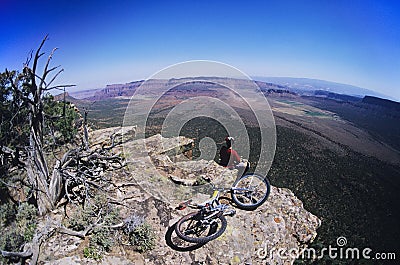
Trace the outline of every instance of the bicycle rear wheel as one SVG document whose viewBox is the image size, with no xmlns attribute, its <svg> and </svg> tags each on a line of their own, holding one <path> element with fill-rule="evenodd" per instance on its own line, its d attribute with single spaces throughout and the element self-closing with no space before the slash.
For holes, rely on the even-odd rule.
<svg viewBox="0 0 400 265">
<path fill-rule="evenodd" d="M 233 200 L 239 208 L 246 210 L 251 210 L 255 209 L 264 203 L 267 199 L 269 195 L 270 191 L 270 184 L 267 178 L 260 176 L 256 174 L 246 174 L 236 181 L 233 186 L 231 192 Z"/>
<path fill-rule="evenodd" d="M 220 236 L 225 230 L 227 226 L 226 218 L 222 215 L 217 216 L 211 220 L 205 220 L 203 215 L 198 212 L 194 212 L 187 215 L 181 218 L 177 223 L 175 229 L 176 234 L 182 239 L 188 242 L 195 243 L 203 244 Z"/>
</svg>

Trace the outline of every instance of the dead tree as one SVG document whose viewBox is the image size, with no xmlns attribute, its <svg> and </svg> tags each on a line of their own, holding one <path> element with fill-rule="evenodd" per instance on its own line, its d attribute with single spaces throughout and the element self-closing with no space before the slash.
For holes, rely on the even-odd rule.
<svg viewBox="0 0 400 265">
<path fill-rule="evenodd" d="M 56 49 L 53 49 L 47 60 L 42 73 L 38 74 L 38 68 L 39 60 L 44 54 L 41 49 L 49 37 L 46 36 L 35 53 L 33 58 L 32 67 L 29 66 L 32 59 L 32 53 L 25 65 L 23 71 L 16 79 L 10 71 L 6 70 L 7 76 L 14 94 L 20 98 L 29 111 L 29 124 L 30 122 L 29 143 L 26 154 L 28 158 L 23 161 L 27 172 L 28 180 L 33 192 L 33 196 L 37 204 L 39 214 L 42 215 L 53 209 L 60 195 L 62 188 L 60 175 L 56 169 L 50 172 L 48 166 L 44 151 L 44 125 L 45 121 L 43 97 L 48 91 L 62 87 L 70 87 L 68 86 L 53 86 L 52 84 L 63 70 L 58 67 L 50 67 L 50 63 Z"/>
<path fill-rule="evenodd" d="M 44 107 L 42 99 L 45 92 L 58 87 L 51 85 L 56 78 L 64 69 L 60 69 L 47 84 L 46 80 L 49 74 L 59 68 L 58 66 L 49 68 L 49 64 L 56 49 L 53 50 L 48 58 L 42 74 L 39 78 L 37 71 L 38 62 L 41 56 L 45 54 L 40 51 L 47 39 L 46 35 L 35 54 L 32 69 L 27 64 L 24 68 L 24 72 L 28 77 L 29 82 L 27 85 L 31 96 L 31 100 L 29 105 L 30 109 L 30 134 L 27 167 L 29 182 L 33 187 L 34 195 L 37 203 L 39 214 L 42 215 L 53 209 L 62 189 L 60 175 L 56 169 L 50 174 L 45 156 L 43 147 Z"/>
<path fill-rule="evenodd" d="M 50 170 L 45 150 L 45 132 L 44 128 L 46 116 L 44 112 L 44 96 L 49 90 L 70 87 L 65 85 L 52 85 L 56 78 L 64 70 L 57 67 L 49 67 L 56 48 L 52 51 L 47 60 L 42 73 L 38 74 L 39 59 L 45 54 L 41 51 L 48 38 L 46 35 L 35 53 L 27 61 L 22 73 L 16 76 L 14 72 L 10 72 L 6 70 L 5 74 L 13 92 L 28 110 L 29 116 L 29 141 L 22 157 L 19 156 L 19 151 L 1 145 L 0 154 L 1 163 L 6 165 L 7 159 L 12 160 L 17 159 L 27 173 L 27 182 L 30 187 L 40 215 L 44 215 L 56 207 L 61 197 L 65 196 L 69 202 L 81 202 L 89 197 L 91 188 L 102 189 L 104 183 L 108 181 L 104 176 L 103 171 L 125 167 L 121 157 L 112 153 L 111 149 L 122 142 L 122 135 L 113 134 L 110 139 L 110 143 L 94 148 L 89 148 L 88 135 L 86 125 L 87 112 L 85 112 L 83 144 L 68 151 L 61 158 L 57 158 L 54 168 Z M 4 257 L 16 257 L 22 259 L 30 259 L 32 264 L 36 264 L 38 258 L 41 242 L 57 230 L 53 227 L 37 232 L 29 250 L 22 252 L 9 252 L 0 250 L 0 254 Z M 32 59 L 32 68 L 30 65 Z"/>
</svg>

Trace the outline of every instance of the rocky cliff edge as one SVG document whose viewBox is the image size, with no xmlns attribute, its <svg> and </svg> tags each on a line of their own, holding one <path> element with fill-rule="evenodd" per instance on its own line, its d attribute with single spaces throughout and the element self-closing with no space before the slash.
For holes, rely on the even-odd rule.
<svg viewBox="0 0 400 265">
<path fill-rule="evenodd" d="M 217 183 L 219 185 L 228 185 L 234 181 L 237 172 L 220 166 L 213 161 L 193 161 L 189 159 L 193 140 L 182 137 L 176 138 L 164 138 L 159 134 L 143 140 L 134 140 L 135 128 L 110 128 L 92 132 L 93 145 L 100 144 L 109 144 L 110 135 L 123 136 L 123 144 L 118 147 L 117 151 L 126 158 L 128 166 L 124 169 L 111 172 L 112 184 L 106 192 L 118 205 L 121 215 L 126 216 L 133 212 L 144 217 L 151 225 L 156 233 L 156 247 L 149 252 L 139 253 L 124 245 L 117 246 L 100 261 L 94 261 L 83 257 L 82 250 L 85 240 L 68 235 L 56 234 L 45 243 L 40 259 L 40 264 L 175 264 L 293 264 L 295 258 L 293 253 L 299 253 L 314 240 L 321 222 L 319 218 L 304 209 L 303 204 L 289 189 L 272 186 L 268 200 L 253 212 L 236 209 L 236 215 L 227 218 L 228 227 L 222 236 L 202 246 L 187 243 L 179 239 L 173 230 L 176 220 L 194 210 L 188 209 L 181 211 L 175 209 L 180 200 L 192 197 L 199 202 L 210 195 L 211 190 L 207 187 L 193 190 L 190 186 L 200 181 Z M 64 218 L 61 210 L 51 214 L 54 221 Z M 283 255 L 276 253 L 280 248 L 287 251 Z M 229 201 L 229 194 L 225 194 L 225 199 Z"/>
</svg>

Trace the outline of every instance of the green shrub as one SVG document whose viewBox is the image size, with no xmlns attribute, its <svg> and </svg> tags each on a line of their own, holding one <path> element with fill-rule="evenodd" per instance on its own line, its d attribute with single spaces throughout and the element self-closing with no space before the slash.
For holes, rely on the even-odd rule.
<svg viewBox="0 0 400 265">
<path fill-rule="evenodd" d="M 23 237 L 26 243 L 32 240 L 37 226 L 36 221 L 36 217 L 37 211 L 35 207 L 25 202 L 19 205 L 17 211 L 15 220 L 16 232 L 22 236 L 24 236 Z"/>
<path fill-rule="evenodd" d="M 1 205 L 0 206 L 0 228 L 2 228 L 10 224 L 15 218 L 16 211 L 15 206 L 11 203 L 6 203 Z"/>
<path fill-rule="evenodd" d="M 70 228 L 76 231 L 80 231 L 85 229 L 89 225 L 95 222 L 98 218 L 100 214 L 100 216 L 104 225 L 111 225 L 115 224 L 118 220 L 119 216 L 119 210 L 109 203 L 107 197 L 103 194 L 98 194 L 85 204 L 84 207 L 78 207 L 71 217 L 65 221 L 65 225 Z"/>
<path fill-rule="evenodd" d="M 147 223 L 143 223 L 143 224 L 136 227 L 130 238 L 132 243 L 135 245 L 140 252 L 145 252 L 151 250 L 155 247 L 155 236 L 152 226 Z"/>
<path fill-rule="evenodd" d="M 145 222 L 143 218 L 136 215 L 132 215 L 125 223 L 124 230 L 125 234 L 128 236 L 130 244 L 136 247 L 139 252 L 145 252 L 154 249 L 156 242 L 156 237 L 153 229 L 149 223 Z"/>
<path fill-rule="evenodd" d="M 109 252 L 115 243 L 115 239 L 113 237 L 112 232 L 109 228 L 105 227 L 97 227 L 93 230 L 93 234 L 90 240 L 90 244 L 92 244 L 96 245 L 99 250 Z"/>
<path fill-rule="evenodd" d="M 208 184 L 210 181 L 209 181 L 202 176 L 198 176 L 196 179 L 195 186 L 200 186 Z"/>
<path fill-rule="evenodd" d="M 26 241 L 28 242 L 32 240 L 35 234 L 36 229 L 37 227 L 36 223 L 32 223 L 27 225 L 25 230 L 23 232 L 23 236 L 25 240 Z"/>
<path fill-rule="evenodd" d="M 102 259 L 102 255 L 101 254 L 96 247 L 92 246 L 88 246 L 83 249 L 83 254 L 85 258 L 87 258 L 91 259 L 98 260 Z"/>
<path fill-rule="evenodd" d="M 86 209 L 79 207 L 70 218 L 66 220 L 65 225 L 69 228 L 76 231 L 81 231 L 85 229 L 91 222 L 92 218 L 95 216 L 92 212 Z"/>
<path fill-rule="evenodd" d="M 16 220 L 17 224 L 22 225 L 20 226 L 30 223 L 34 223 L 36 220 L 37 213 L 37 209 L 32 205 L 29 204 L 25 202 L 23 203 L 22 203 L 18 206 L 16 216 Z"/>
<path fill-rule="evenodd" d="M 89 246 L 85 248 L 83 253 L 85 257 L 97 260 L 102 258 L 104 252 L 110 251 L 115 244 L 116 240 L 113 231 L 110 227 L 119 221 L 119 211 L 114 205 L 110 204 L 107 198 L 104 194 L 97 194 L 96 196 L 86 202 L 84 207 L 78 207 L 72 216 L 66 221 L 65 225 L 69 228 L 80 232 L 93 223 L 98 222 L 100 225 L 94 228 L 89 239 Z"/>
<path fill-rule="evenodd" d="M 44 112 L 48 115 L 54 117 L 58 117 L 60 118 L 47 121 L 45 129 L 47 134 L 52 134 L 57 142 L 52 144 L 60 143 L 67 143 L 72 141 L 76 135 L 78 131 L 76 124 L 79 118 L 79 114 L 75 110 L 74 106 L 69 102 L 56 101 L 52 95 L 48 94 L 44 98 Z M 56 134 L 51 132 L 59 132 Z"/>
<path fill-rule="evenodd" d="M 20 246 L 26 242 L 24 242 L 24 238 L 22 235 L 18 234 L 14 231 L 6 231 L 2 236 L 0 239 L 0 249 L 7 251 L 19 251 Z"/>
<path fill-rule="evenodd" d="M 9 203 L 1 205 L 0 208 L 0 226 L 2 229 L 2 234 L 0 237 L 0 249 L 7 251 L 17 252 L 21 251 L 21 247 L 26 243 L 31 241 L 34 237 L 37 225 L 36 210 L 34 206 L 24 202 L 19 205 L 16 209 L 13 204 Z M 2 264 L 8 261 L 4 258 L 0 257 L 0 263 Z"/>
</svg>

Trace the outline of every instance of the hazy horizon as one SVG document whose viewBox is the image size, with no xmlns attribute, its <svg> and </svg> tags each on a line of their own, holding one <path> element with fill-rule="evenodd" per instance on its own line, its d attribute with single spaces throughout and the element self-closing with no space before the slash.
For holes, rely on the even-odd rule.
<svg viewBox="0 0 400 265">
<path fill-rule="evenodd" d="M 30 51 L 36 49 L 45 35 L 50 34 L 45 47 L 47 54 L 55 47 L 59 48 L 53 59 L 53 64 L 62 66 L 65 70 L 57 82 L 76 85 L 78 90 L 101 88 L 113 83 L 126 83 L 147 78 L 156 72 L 170 65 L 190 60 L 209 60 L 222 62 L 234 66 L 250 76 L 309 78 L 351 85 L 375 91 L 400 101 L 400 76 L 398 72 L 400 64 L 400 3 L 393 1 L 361 1 L 357 2 L 337 1 L 331 3 L 286 1 L 264 3 L 260 1 L 249 4 L 224 1 L 215 2 L 207 1 L 190 3 L 182 1 L 167 3 L 130 1 L 118 2 L 98 1 L 94 2 L 62 1 L 55 2 L 47 1 L 32 2 L 7 0 L 2 2 L 3 15 L 0 19 L 3 26 L 3 37 L 0 42 L 0 71 L 7 69 L 21 69 Z"/>
</svg>

